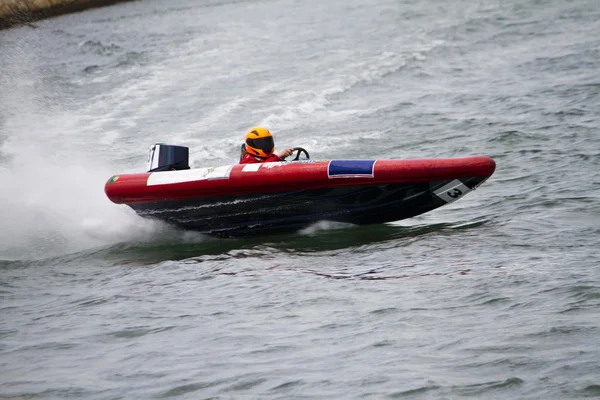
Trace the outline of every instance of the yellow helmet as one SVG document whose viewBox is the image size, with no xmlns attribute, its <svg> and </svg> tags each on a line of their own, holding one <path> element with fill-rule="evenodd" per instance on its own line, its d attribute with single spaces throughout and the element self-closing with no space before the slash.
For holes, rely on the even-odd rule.
<svg viewBox="0 0 600 400">
<path fill-rule="evenodd" d="M 251 155 L 263 158 L 267 158 L 273 154 L 274 150 L 274 141 L 270 132 L 266 128 L 260 127 L 254 127 L 248 131 L 245 137 L 245 150 Z"/>
</svg>

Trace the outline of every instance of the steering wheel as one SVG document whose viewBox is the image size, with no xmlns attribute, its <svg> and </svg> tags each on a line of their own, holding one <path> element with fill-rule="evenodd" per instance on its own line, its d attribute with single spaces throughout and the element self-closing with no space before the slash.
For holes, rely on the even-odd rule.
<svg viewBox="0 0 600 400">
<path fill-rule="evenodd" d="M 303 148 L 301 147 L 294 147 L 293 149 L 296 153 L 297 151 L 296 157 L 291 161 L 298 161 L 300 157 L 301 153 L 304 153 L 306 157 L 306 159 L 310 159 L 309 153 Z"/>
</svg>

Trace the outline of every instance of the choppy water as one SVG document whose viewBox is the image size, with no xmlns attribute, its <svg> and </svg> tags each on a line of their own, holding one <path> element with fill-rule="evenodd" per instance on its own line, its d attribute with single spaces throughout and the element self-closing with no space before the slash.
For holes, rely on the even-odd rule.
<svg viewBox="0 0 600 400">
<path fill-rule="evenodd" d="M 144 0 L 38 22 L 36 26 L 0 31 L 0 398 L 144 399 L 149 398 L 253 398 L 559 399 L 600 397 L 600 132 L 600 4 L 596 0 L 496 1 L 238 1 Z M 132 212 L 106 200 L 102 185 L 112 174 L 143 170 L 148 146 L 158 141 L 189 146 L 195 167 L 235 163 L 239 144 L 248 126 L 266 124 L 275 134 L 277 146 L 304 146 L 314 158 L 401 158 L 491 155 L 498 165 L 495 175 L 473 194 L 424 216 L 387 225 L 358 227 L 324 224 L 290 235 L 224 240 L 170 230 L 137 218 Z"/>
</svg>

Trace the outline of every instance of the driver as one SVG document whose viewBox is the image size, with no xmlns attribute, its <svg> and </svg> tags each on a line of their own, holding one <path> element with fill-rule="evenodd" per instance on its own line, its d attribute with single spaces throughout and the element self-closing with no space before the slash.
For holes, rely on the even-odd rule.
<svg viewBox="0 0 600 400">
<path fill-rule="evenodd" d="M 252 163 L 273 162 L 283 161 L 284 159 L 292 154 L 294 150 L 290 148 L 285 149 L 274 155 L 274 142 L 272 134 L 266 128 L 260 127 L 254 127 L 248 131 L 245 137 L 245 143 L 243 144 L 241 149 L 240 164 Z"/>
</svg>

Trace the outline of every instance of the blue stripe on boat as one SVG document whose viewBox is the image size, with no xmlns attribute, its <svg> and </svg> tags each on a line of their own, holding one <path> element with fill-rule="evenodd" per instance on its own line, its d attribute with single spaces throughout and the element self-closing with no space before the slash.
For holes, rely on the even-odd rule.
<svg viewBox="0 0 600 400">
<path fill-rule="evenodd" d="M 331 160 L 328 167 L 328 178 L 347 178 L 351 177 L 366 178 L 374 178 L 374 168 L 375 160 Z"/>
</svg>

